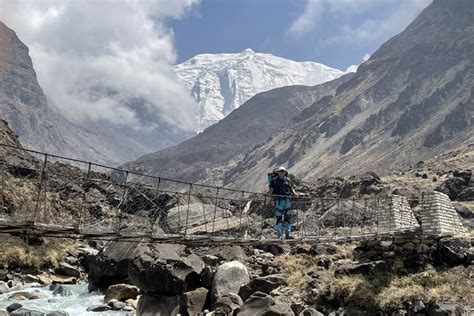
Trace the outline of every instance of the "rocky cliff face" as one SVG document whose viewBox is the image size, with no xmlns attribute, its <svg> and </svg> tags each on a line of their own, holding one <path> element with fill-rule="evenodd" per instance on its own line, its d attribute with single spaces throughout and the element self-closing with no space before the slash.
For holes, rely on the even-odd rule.
<svg viewBox="0 0 474 316">
<path fill-rule="evenodd" d="M 270 54 L 256 53 L 249 48 L 240 53 L 234 54 L 204 54 L 198 55 L 181 64 L 175 66 L 174 69 L 178 77 L 191 92 L 198 103 L 196 116 L 198 121 L 198 127 L 201 131 L 220 120 L 258 93 L 285 86 L 298 85 L 317 85 L 335 79 L 345 73 L 341 71 L 315 62 L 298 62 L 274 56 Z"/>
<path fill-rule="evenodd" d="M 474 19 L 474 2 L 465 0 L 437 0 L 422 12 L 419 17 L 400 34 L 387 41 L 368 61 L 361 65 L 353 78 L 339 87 L 333 97 L 323 99 L 311 106 L 294 119 L 292 124 L 271 141 L 253 151 L 227 175 L 226 183 L 238 187 L 251 183 L 254 189 L 265 185 L 265 174 L 269 168 L 279 165 L 287 165 L 292 173 L 306 180 L 328 175 L 347 175 L 371 170 L 384 174 L 403 165 L 434 156 L 445 151 L 462 147 L 474 143 L 473 117 L 474 113 Z"/>
<path fill-rule="evenodd" d="M 298 114 L 316 101 L 331 99 L 337 87 L 347 81 L 353 74 L 349 74 L 333 81 L 313 87 L 299 86 L 285 87 L 258 94 L 218 123 L 208 128 L 198 135 L 176 146 L 150 154 L 146 155 L 135 161 L 126 164 L 122 167 L 140 172 L 189 181 L 222 184 L 224 172 L 241 159 L 246 152 L 260 143 L 277 134 L 279 130 L 287 126 L 293 117 Z"/>
<path fill-rule="evenodd" d="M 9 29 L 6 25 L 0 22 L 0 117 L 7 121 L 26 147 L 42 151 L 110 164 L 119 164 L 160 148 L 172 145 L 193 135 L 181 131 L 165 124 L 159 129 L 140 131 L 105 123 L 89 122 L 72 123 L 51 107 L 38 82 L 28 50 L 27 46 L 22 43 L 13 30 Z M 137 108 L 148 121 L 156 117 L 146 111 L 147 107 L 146 100 L 128 100 L 131 107 Z"/>
</svg>

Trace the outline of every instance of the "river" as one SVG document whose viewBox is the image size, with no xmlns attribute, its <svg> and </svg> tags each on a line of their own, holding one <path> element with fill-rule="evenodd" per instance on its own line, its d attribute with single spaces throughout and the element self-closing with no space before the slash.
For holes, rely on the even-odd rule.
<svg viewBox="0 0 474 316">
<path fill-rule="evenodd" d="M 30 287 L 26 286 L 21 289 L 0 295 L 0 316 L 2 311 L 6 311 L 6 307 L 14 303 L 20 303 L 26 308 L 37 311 L 40 311 L 45 313 L 53 311 L 65 311 L 71 316 L 92 315 L 96 316 L 103 315 L 118 315 L 129 316 L 133 314 L 131 312 L 119 311 L 95 312 L 88 312 L 87 308 L 92 305 L 103 305 L 103 301 L 104 295 L 97 292 L 88 293 L 87 284 L 78 284 L 74 285 L 62 285 L 71 290 L 73 295 L 64 297 L 60 296 L 53 296 L 53 292 L 47 287 Z M 39 291 L 40 295 L 46 297 L 44 298 L 31 300 L 9 300 L 8 297 L 14 293 L 19 292 L 33 292 L 35 291 Z"/>
</svg>

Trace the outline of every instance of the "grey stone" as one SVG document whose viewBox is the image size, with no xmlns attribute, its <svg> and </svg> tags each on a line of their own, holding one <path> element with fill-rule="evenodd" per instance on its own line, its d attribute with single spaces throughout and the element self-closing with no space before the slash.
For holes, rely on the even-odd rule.
<svg viewBox="0 0 474 316">
<path fill-rule="evenodd" d="M 79 270 L 71 265 L 65 262 L 61 262 L 59 265 L 54 271 L 56 274 L 74 277 L 79 278 L 81 274 Z"/>
<path fill-rule="evenodd" d="M 237 261 L 230 261 L 232 262 L 227 262 L 217 267 L 217 270 L 213 280 L 212 286 L 211 297 L 213 302 L 215 302 L 217 298 L 225 294 L 232 293 L 238 293 L 241 286 L 249 282 L 250 281 L 248 272 L 246 267 L 241 263 Z"/>
<path fill-rule="evenodd" d="M 39 282 L 38 278 L 30 274 L 26 274 L 28 275 L 23 275 L 21 276 L 21 280 L 25 283 L 39 283 Z"/>
<path fill-rule="evenodd" d="M 69 316 L 69 314 L 67 312 L 63 311 L 50 311 L 52 312 L 48 312 L 44 315 L 47 316 Z"/>
<path fill-rule="evenodd" d="M 38 311 L 22 307 L 18 309 L 17 309 L 10 313 L 10 316 L 45 316 L 45 313 Z"/>
<path fill-rule="evenodd" d="M 209 266 L 213 266 L 213 267 L 219 264 L 220 260 L 217 256 L 211 255 L 206 255 L 202 257 L 203 262 L 207 265 Z"/>
<path fill-rule="evenodd" d="M 87 308 L 87 311 L 96 312 L 100 312 L 107 311 L 111 310 L 111 307 L 107 305 L 92 305 Z"/>
<path fill-rule="evenodd" d="M 234 311 L 238 310 L 243 303 L 244 303 L 241 297 L 238 295 L 234 293 L 230 293 L 222 295 L 218 298 L 214 305 L 214 308 L 217 314 L 222 315 L 220 314 L 227 315 L 231 315 L 235 312 Z"/>
<path fill-rule="evenodd" d="M 208 293 L 208 289 L 202 287 L 195 290 L 188 292 L 182 294 L 179 299 L 179 303 L 180 313 L 187 315 L 196 315 L 202 311 L 204 307 Z"/>
<path fill-rule="evenodd" d="M 287 279 L 285 275 L 281 274 L 274 274 L 253 279 L 248 283 L 241 287 L 238 293 L 241 298 L 245 301 L 251 294 L 257 291 L 262 292 L 267 294 L 278 287 L 282 285 L 287 285 Z"/>
<path fill-rule="evenodd" d="M 2 281 L 0 281 L 0 294 L 3 294 L 9 291 L 9 287 L 8 287 L 7 283 L 6 283 Z"/>
<path fill-rule="evenodd" d="M 324 316 L 324 314 L 320 312 L 313 308 L 307 308 L 300 312 L 298 316 Z"/>
<path fill-rule="evenodd" d="M 133 284 L 137 286 L 141 291 L 170 296 L 179 295 L 185 292 L 187 288 L 199 284 L 199 275 L 205 266 L 202 260 L 197 255 L 193 254 L 186 256 L 184 252 L 178 253 L 185 248 L 179 245 L 155 244 L 157 245 L 144 245 L 130 265 L 128 273 Z"/>
<path fill-rule="evenodd" d="M 139 294 L 140 290 L 135 286 L 128 284 L 114 284 L 116 285 L 111 285 L 107 290 L 104 297 L 104 302 L 107 303 L 111 300 L 125 301 L 129 299 L 136 299 Z"/>
<path fill-rule="evenodd" d="M 466 313 L 465 312 L 464 308 L 458 305 L 441 303 L 439 302 L 434 302 L 429 306 L 427 315 L 432 316 L 448 316 L 463 315 Z"/>
<path fill-rule="evenodd" d="M 294 313 L 290 306 L 283 303 L 278 300 L 271 297 L 271 296 L 261 292 L 255 292 L 247 299 L 241 307 L 237 315 L 242 316 L 252 316 L 257 315 L 268 316 L 273 315 L 290 316 L 294 316 Z"/>
<path fill-rule="evenodd" d="M 345 275 L 361 274 L 366 275 L 375 273 L 380 272 L 384 272 L 388 271 L 388 266 L 385 261 L 379 260 L 380 261 L 375 261 L 360 263 L 351 263 L 342 265 L 336 269 L 335 274 L 336 276 Z"/>
<path fill-rule="evenodd" d="M 9 313 L 10 313 L 16 310 L 21 308 L 22 306 L 23 308 L 23 305 L 19 303 L 15 303 L 11 304 L 6 307 L 6 311 Z"/>
<path fill-rule="evenodd" d="M 217 270 L 215 267 L 207 266 L 202 270 L 201 275 L 201 281 L 202 285 L 208 289 L 211 289 L 214 276 Z"/>
<path fill-rule="evenodd" d="M 122 310 L 127 306 L 126 303 L 119 301 L 117 301 L 113 303 L 111 307 L 113 308 L 111 309 L 115 311 Z M 110 304 L 109 305 L 110 307 Z"/>
<path fill-rule="evenodd" d="M 51 294 L 55 295 L 64 296 L 62 297 L 68 296 L 72 296 L 73 294 L 71 290 L 62 285 L 56 284 L 51 284 L 49 288 L 49 289 L 54 292 Z"/>
<path fill-rule="evenodd" d="M 179 309 L 178 300 L 178 296 L 166 296 L 158 295 L 144 294 L 140 296 L 137 307 L 137 315 L 147 315 L 166 316 L 170 316 L 178 314 Z"/>
</svg>

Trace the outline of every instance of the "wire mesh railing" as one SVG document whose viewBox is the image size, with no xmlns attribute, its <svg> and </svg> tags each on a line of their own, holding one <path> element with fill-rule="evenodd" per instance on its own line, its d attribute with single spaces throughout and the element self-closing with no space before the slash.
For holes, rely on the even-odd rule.
<svg viewBox="0 0 474 316">
<path fill-rule="evenodd" d="M 262 193 L 198 184 L 164 178 L 40 152 L 8 145 L 0 144 L 0 225 L 9 225 L 29 223 L 35 227 L 44 227 L 90 235 L 137 236 L 157 237 L 174 236 L 226 237 L 236 239 L 271 239 L 276 237 L 273 196 Z M 378 233 L 378 221 L 380 206 L 389 202 L 383 197 L 352 199 L 330 199 L 300 196 L 292 198 L 291 224 L 294 237 L 305 238 L 361 236 Z"/>
</svg>

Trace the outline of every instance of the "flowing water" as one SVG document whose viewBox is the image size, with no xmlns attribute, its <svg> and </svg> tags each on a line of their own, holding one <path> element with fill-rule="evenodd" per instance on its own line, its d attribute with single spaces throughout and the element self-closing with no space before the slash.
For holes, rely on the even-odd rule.
<svg viewBox="0 0 474 316">
<path fill-rule="evenodd" d="M 87 284 L 78 284 L 74 285 L 62 285 L 71 290 L 74 295 L 65 297 L 57 296 L 53 296 L 53 292 L 47 287 L 25 287 L 21 289 L 0 295 L 0 316 L 2 311 L 6 311 L 6 307 L 14 303 L 20 303 L 26 308 L 33 310 L 44 312 L 59 311 L 66 311 L 70 316 L 93 315 L 97 316 L 104 315 L 119 315 L 128 316 L 132 315 L 131 312 L 119 311 L 95 312 L 87 312 L 87 308 L 92 305 L 103 305 L 103 301 L 104 295 L 97 292 L 88 293 Z M 8 297 L 14 293 L 19 292 L 35 292 L 35 291 L 40 293 L 40 297 L 44 296 L 46 298 L 30 300 L 9 300 Z"/>
</svg>

